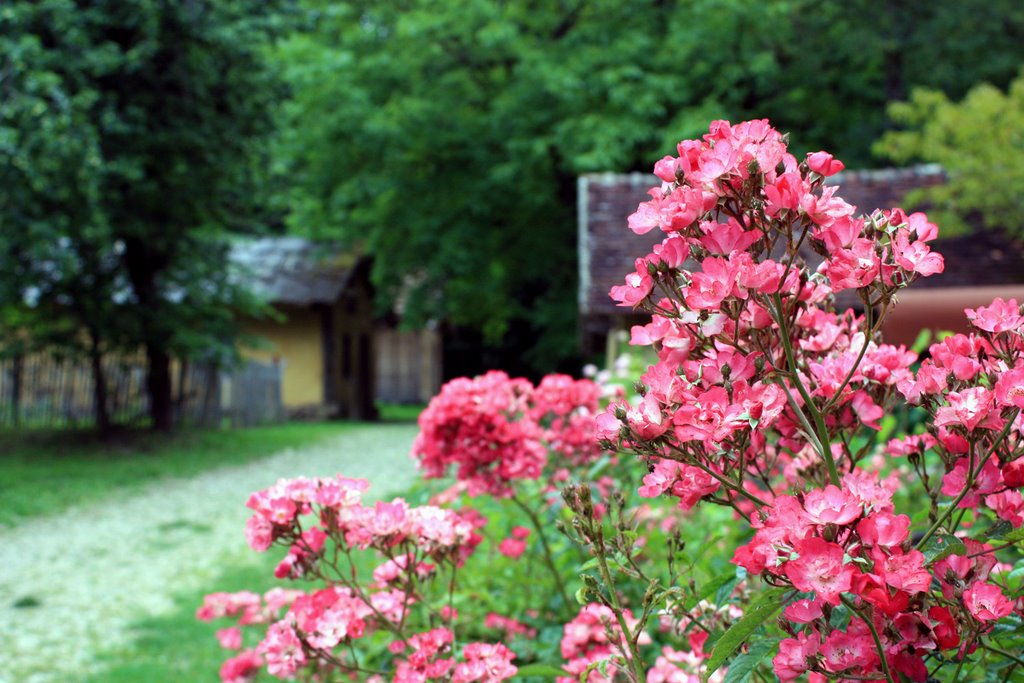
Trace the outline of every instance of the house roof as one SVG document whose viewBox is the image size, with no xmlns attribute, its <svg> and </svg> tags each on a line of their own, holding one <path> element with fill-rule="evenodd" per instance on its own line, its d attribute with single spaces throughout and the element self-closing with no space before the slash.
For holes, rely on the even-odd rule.
<svg viewBox="0 0 1024 683">
<path fill-rule="evenodd" d="M 359 255 L 332 245 L 313 242 L 300 237 L 268 237 L 259 239 L 239 241 L 232 244 L 229 260 L 237 270 L 242 281 L 249 283 L 254 294 L 271 302 L 298 305 L 327 304 L 335 302 L 348 284 L 361 259 Z"/>
<path fill-rule="evenodd" d="M 582 316 L 617 316 L 632 315 L 632 309 L 618 306 L 607 296 L 611 287 L 622 283 L 626 274 L 634 270 L 634 259 L 650 252 L 652 246 L 663 238 L 663 234 L 655 231 L 642 236 L 635 235 L 627 228 L 627 220 L 640 203 L 649 200 L 647 190 L 661 183 L 655 176 L 641 173 L 625 174 L 604 173 L 581 176 L 578 180 L 579 309 Z M 989 286 L 1024 283 L 1024 248 L 1019 241 L 999 232 L 980 231 L 967 235 L 939 239 L 931 246 L 945 257 L 946 267 L 943 274 L 920 280 L 914 287 L 946 287 Z M 943 183 L 946 177 L 939 166 L 930 165 L 899 169 L 845 171 L 828 179 L 828 184 L 842 186 L 838 193 L 860 213 L 902 205 L 909 191 Z"/>
</svg>

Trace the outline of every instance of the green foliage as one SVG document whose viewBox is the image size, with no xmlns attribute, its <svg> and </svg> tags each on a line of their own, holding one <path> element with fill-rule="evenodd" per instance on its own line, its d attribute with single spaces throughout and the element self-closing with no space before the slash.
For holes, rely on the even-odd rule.
<svg viewBox="0 0 1024 683">
<path fill-rule="evenodd" d="M 298 232 L 347 238 L 377 256 L 374 278 L 386 302 L 401 301 L 407 321 L 438 318 L 484 330 L 493 341 L 520 325 L 534 345 L 529 358 L 538 366 L 548 365 L 575 345 L 575 176 L 586 172 L 648 170 L 651 160 L 671 151 L 680 138 L 705 130 L 708 119 L 769 117 L 777 127 L 799 134 L 807 152 L 827 147 L 853 167 L 870 161 L 868 144 L 885 129 L 884 104 L 915 86 L 937 87 L 957 97 L 979 78 L 1006 83 L 1024 58 L 1024 44 L 1014 37 L 1024 25 L 1024 10 L 1016 0 L 893 3 L 730 0 L 679 2 L 597 0 L 551 3 L 485 0 L 388 4 L 307 0 L 310 24 L 277 51 L 296 96 L 285 108 L 285 124 L 276 159 L 293 184 L 291 226 Z"/>
<path fill-rule="evenodd" d="M 742 645 L 747 642 L 755 631 L 759 628 L 781 608 L 788 593 L 793 592 L 785 588 L 771 587 L 763 590 L 755 601 L 747 607 L 743 617 L 732 625 L 716 642 L 707 663 L 703 677 L 705 681 Z M 756 665 L 757 661 L 743 664 L 752 670 Z M 765 656 L 768 652 L 760 652 L 760 656 Z"/>
<path fill-rule="evenodd" d="M 950 534 L 936 534 L 929 539 L 921 549 L 927 563 L 932 564 L 941 560 L 951 555 L 967 555 L 967 548 L 963 541 L 956 537 Z"/>
<path fill-rule="evenodd" d="M 739 655 L 730 663 L 724 679 L 724 683 L 744 683 L 752 677 L 758 665 L 768 662 L 774 654 L 779 644 L 779 638 L 763 638 L 749 643 L 747 651 Z"/>
<path fill-rule="evenodd" d="M 81 2 L 74 0 L 16 1 L 0 7 L 0 264 L 0 316 L 30 335 L 36 346 L 54 345 L 98 354 L 115 347 L 147 348 L 153 369 L 165 373 L 167 356 L 221 358 L 233 354 L 234 313 L 255 308 L 255 301 L 227 276 L 225 232 L 252 230 L 265 221 L 266 144 L 281 86 L 264 55 L 278 27 L 277 4 L 240 0 L 169 3 L 156 0 Z M 169 397 L 169 381 L 149 389 Z M 151 406 L 170 403 L 152 395 Z"/>
<path fill-rule="evenodd" d="M 933 206 L 928 211 L 940 224 L 961 232 L 967 229 L 967 222 L 977 218 L 987 228 L 1001 228 L 1019 235 L 1024 231 L 1024 207 L 1020 200 L 1020 190 L 1024 182 L 1024 70 L 1005 92 L 985 82 L 973 87 L 961 101 L 954 102 L 941 92 L 933 90 L 915 90 L 908 102 L 893 103 L 889 108 L 891 118 L 906 129 L 886 133 L 875 146 L 877 152 L 900 162 L 925 161 L 939 163 L 949 175 L 948 183 L 918 193 L 912 200 L 924 201 Z"/>
</svg>

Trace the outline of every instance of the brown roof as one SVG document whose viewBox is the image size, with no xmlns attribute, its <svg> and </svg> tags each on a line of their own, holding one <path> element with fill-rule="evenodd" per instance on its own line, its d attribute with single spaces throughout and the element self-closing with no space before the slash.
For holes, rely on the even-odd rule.
<svg viewBox="0 0 1024 683">
<path fill-rule="evenodd" d="M 622 283 L 625 275 L 634 270 L 634 260 L 650 252 L 650 248 L 664 237 L 657 230 L 639 237 L 627 228 L 627 219 L 641 202 L 648 200 L 647 189 L 661 183 L 654 175 L 605 173 L 581 176 L 578 181 L 579 285 L 579 307 L 581 315 L 631 315 L 632 309 L 617 306 L 607 295 L 611 287 Z M 972 234 L 936 240 L 931 246 L 945 257 L 946 266 L 944 274 L 920 280 L 914 287 L 957 287 L 990 286 L 1024 283 L 1024 245 L 1000 232 L 979 231 Z M 861 213 L 902 205 L 909 191 L 943 183 L 946 177 L 938 166 L 930 165 L 909 168 L 843 172 L 829 179 L 829 184 L 841 185 L 839 193 Z"/>
<path fill-rule="evenodd" d="M 299 237 L 270 237 L 236 242 L 231 246 L 230 261 L 242 283 L 246 283 L 254 294 L 272 303 L 283 303 L 296 305 L 329 304 L 337 301 L 360 261 L 358 256 L 335 246 L 313 242 Z"/>
<path fill-rule="evenodd" d="M 631 313 L 630 309 L 617 306 L 607 295 L 611 287 L 621 284 L 626 274 L 634 270 L 634 259 L 645 255 L 663 238 L 660 232 L 640 236 L 627 229 L 627 219 L 640 203 L 649 199 L 648 190 L 661 182 L 654 176 L 640 173 L 626 174 L 587 174 L 578 179 L 579 310 L 582 315 Z"/>
</svg>

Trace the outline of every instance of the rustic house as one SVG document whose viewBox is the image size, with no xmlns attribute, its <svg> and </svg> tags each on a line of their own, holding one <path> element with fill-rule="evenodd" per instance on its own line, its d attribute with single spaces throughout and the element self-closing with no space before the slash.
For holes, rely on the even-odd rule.
<svg viewBox="0 0 1024 683">
<path fill-rule="evenodd" d="M 370 263 L 368 258 L 296 237 L 278 237 L 239 242 L 232 246 L 231 260 L 257 295 L 270 303 L 276 316 L 241 320 L 241 331 L 259 341 L 243 349 L 247 356 L 280 364 L 282 368 L 282 403 L 289 414 L 300 416 L 333 416 L 367 419 L 375 417 L 375 374 L 373 292 L 368 276 Z"/>
<path fill-rule="evenodd" d="M 273 316 L 242 320 L 242 332 L 257 342 L 247 346 L 243 352 L 250 357 L 280 364 L 282 371 L 282 404 L 292 416 L 335 416 L 369 420 L 376 416 L 376 403 L 425 403 L 439 390 L 441 382 L 441 339 L 436 329 L 400 331 L 392 322 L 376 318 L 372 286 L 369 279 L 371 259 L 330 245 L 319 244 L 297 237 L 276 237 L 235 243 L 230 259 L 256 294 L 273 305 Z"/>
<path fill-rule="evenodd" d="M 641 202 L 648 200 L 647 190 L 661 182 L 654 175 L 605 173 L 582 176 L 578 180 L 579 309 L 582 349 L 590 354 L 608 346 L 611 356 L 617 335 L 609 333 L 643 321 L 630 309 L 617 306 L 607 295 L 611 287 L 622 283 L 624 276 L 634 269 L 634 259 L 649 253 L 651 246 L 661 239 L 660 234 L 635 235 L 627 227 L 627 218 Z M 924 279 L 899 295 L 899 302 L 884 328 L 886 339 L 898 343 L 912 344 L 920 329 L 965 331 L 966 323 L 962 309 L 989 303 L 994 296 L 1015 297 L 1024 303 L 1024 245 L 1003 233 L 980 230 L 972 234 L 940 239 L 932 246 L 946 257 L 945 273 Z M 839 184 L 841 196 L 864 212 L 903 205 L 908 192 L 944 182 L 944 173 L 935 165 L 908 168 L 858 171 L 845 171 L 829 179 L 829 184 Z"/>
</svg>

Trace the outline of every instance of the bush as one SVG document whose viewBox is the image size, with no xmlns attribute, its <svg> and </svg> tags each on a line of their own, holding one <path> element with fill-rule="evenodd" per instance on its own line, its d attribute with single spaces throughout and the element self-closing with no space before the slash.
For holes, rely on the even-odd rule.
<svg viewBox="0 0 1024 683">
<path fill-rule="evenodd" d="M 620 304 L 648 312 L 653 320 L 632 330 L 632 342 L 657 354 L 629 397 L 585 380 L 550 375 L 537 386 L 497 372 L 448 384 L 422 415 L 414 452 L 428 478 L 454 471 L 456 483 L 422 506 L 399 499 L 369 507 L 360 503 L 366 481 L 292 479 L 253 495 L 247 536 L 257 551 L 279 544 L 288 549 L 277 575 L 313 583 L 308 590 L 210 596 L 199 616 L 233 616 L 257 629 L 250 647 L 224 665 L 223 680 L 250 681 L 263 669 L 280 678 L 301 675 L 318 680 L 499 681 L 511 678 L 641 682 L 783 680 L 1020 680 L 1022 562 L 1013 567 L 1024 518 L 1022 309 L 1011 299 L 967 312 L 976 331 L 932 344 L 928 357 L 883 343 L 877 333 L 899 290 L 944 268 L 928 245 L 938 232 L 925 216 L 893 209 L 860 216 L 823 181 L 843 166 L 824 151 L 797 161 L 765 120 L 735 125 L 716 121 L 703 139 L 686 141 L 654 167 L 663 183 L 628 221 L 635 233 L 661 229 L 666 235 L 611 294 Z M 866 312 L 836 311 L 835 293 L 850 289 Z M 248 642 L 238 631 L 224 631 L 223 641 L 234 648 Z"/>
</svg>

